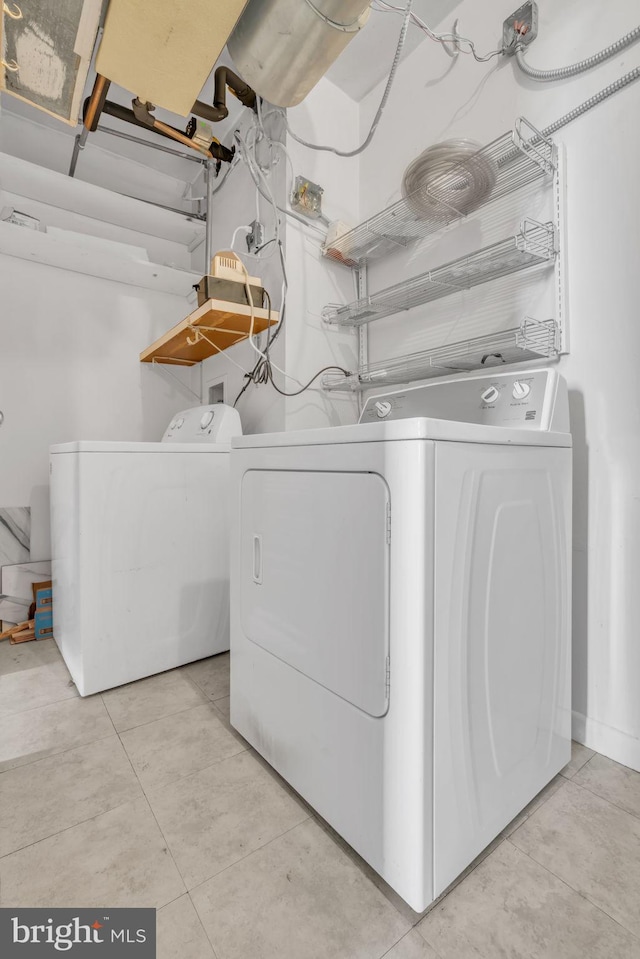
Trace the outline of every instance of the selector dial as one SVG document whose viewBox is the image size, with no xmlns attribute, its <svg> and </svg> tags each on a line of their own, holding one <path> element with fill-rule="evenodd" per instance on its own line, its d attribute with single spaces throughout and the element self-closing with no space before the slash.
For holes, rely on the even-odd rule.
<svg viewBox="0 0 640 959">
<path fill-rule="evenodd" d="M 498 399 L 500 394 L 498 389 L 493 385 L 482 391 L 481 398 L 484 403 L 490 404 L 495 403 Z"/>
<path fill-rule="evenodd" d="M 203 415 L 200 421 L 200 429 L 203 430 L 207 429 L 213 421 L 215 415 L 213 411 L 206 411 Z"/>
<path fill-rule="evenodd" d="M 173 425 L 175 429 L 179 429 L 183 426 L 184 422 L 184 418 L 183 417 L 179 417 L 175 422 Z"/>
<path fill-rule="evenodd" d="M 513 389 L 512 393 L 514 398 L 521 400 L 525 399 L 529 394 L 531 390 L 530 385 L 524 382 L 520 381 L 515 381 L 513 385 Z"/>
<path fill-rule="evenodd" d="M 384 418 L 388 416 L 392 409 L 391 404 L 387 401 L 377 401 L 375 404 L 376 413 L 379 418 Z"/>
</svg>

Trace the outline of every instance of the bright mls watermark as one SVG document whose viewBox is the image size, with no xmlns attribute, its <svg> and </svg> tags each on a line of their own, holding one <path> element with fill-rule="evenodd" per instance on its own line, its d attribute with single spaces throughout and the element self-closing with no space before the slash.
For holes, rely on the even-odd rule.
<svg viewBox="0 0 640 959">
<path fill-rule="evenodd" d="M 68 953 L 75 959 L 95 957 L 128 957 L 132 959 L 156 959 L 156 910 L 148 908 L 51 909 L 33 908 L 18 909 L 2 908 L 0 912 L 0 956 L 4 959 L 36 959 Z"/>
</svg>

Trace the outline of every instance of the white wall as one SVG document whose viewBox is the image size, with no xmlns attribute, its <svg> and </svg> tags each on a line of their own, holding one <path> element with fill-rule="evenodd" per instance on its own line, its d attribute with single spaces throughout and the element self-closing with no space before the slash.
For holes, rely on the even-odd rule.
<svg viewBox="0 0 640 959">
<path fill-rule="evenodd" d="M 322 367 L 333 363 L 352 371 L 357 364 L 357 340 L 354 332 L 340 333 L 323 325 L 320 312 L 326 304 L 353 299 L 354 287 L 351 271 L 321 255 L 322 238 L 289 218 L 287 222 L 287 264 L 290 281 L 289 312 L 286 359 L 288 371 L 304 384 Z M 299 106 L 289 111 L 290 126 L 298 135 L 312 143 L 333 145 L 347 151 L 358 145 L 358 105 L 329 81 L 323 79 Z M 357 161 L 337 157 L 330 153 L 309 150 L 288 136 L 287 146 L 295 173 L 323 186 L 323 212 L 329 220 L 341 220 L 355 225 L 360 219 L 359 188 L 359 166 Z M 311 389 L 297 397 L 289 398 L 286 403 L 286 429 L 313 428 L 354 422 L 357 417 L 357 405 L 353 397 L 323 393 L 320 377 Z M 289 384 L 289 390 L 296 389 L 295 384 Z"/>
<path fill-rule="evenodd" d="M 640 83 L 636 83 L 556 135 L 566 148 L 568 199 L 568 296 L 570 315 L 571 352 L 559 365 L 570 386 L 575 449 L 574 572 L 574 736 L 608 755 L 640 770 L 640 644 L 637 637 L 640 618 L 640 408 L 637 371 L 640 337 L 638 321 L 640 232 L 638 227 L 640 135 L 635 118 L 640 107 Z M 405 166 L 429 144 L 460 135 L 486 142 L 503 133 L 520 113 L 542 128 L 640 63 L 638 44 L 588 74 L 558 83 L 542 84 L 526 79 L 506 57 L 481 66 L 467 55 L 454 61 L 428 41 L 410 55 L 402 66 L 374 144 L 360 161 L 361 212 L 364 217 L 397 197 Z M 613 0 L 605 6 L 592 0 L 539 1 L 539 36 L 526 55 L 533 65 L 543 68 L 561 66 L 590 55 L 636 26 L 639 8 L 629 0 Z M 460 32 L 473 38 L 481 53 L 497 47 L 502 20 L 512 9 L 496 0 L 465 1 L 456 8 Z M 424 347 L 429 334 L 429 313 L 425 310 L 422 333 L 396 316 L 386 337 L 372 331 L 372 361 L 394 346 L 396 353 Z M 382 93 L 379 86 L 362 104 L 361 135 L 367 130 Z M 399 18 L 389 14 L 390 29 L 399 29 Z M 447 21 L 439 29 L 452 29 Z"/>
<path fill-rule="evenodd" d="M 289 285 L 285 327 L 273 352 L 273 362 L 296 379 L 286 379 L 276 370 L 273 375 L 279 387 L 288 392 L 295 391 L 325 365 L 336 363 L 352 369 L 356 361 L 356 337 L 352 334 L 337 334 L 322 327 L 321 310 L 326 303 L 353 297 L 353 281 L 350 271 L 321 258 L 322 232 L 287 218 L 281 227 Z M 245 432 L 266 432 L 271 430 L 316 427 L 354 421 L 357 415 L 355 399 L 330 397 L 322 391 L 319 380 L 299 397 L 281 397 L 270 385 L 250 386 L 238 403 Z M 358 221 L 358 163 L 307 151 L 289 138 L 286 146 L 295 172 L 324 186 L 323 208 L 328 218 Z M 356 144 L 358 105 L 327 80 L 322 80 L 301 106 L 289 112 L 296 131 L 320 143 L 338 138 L 348 146 Z M 256 216 L 255 188 L 247 170 L 239 165 L 214 200 L 214 249 L 227 248 L 236 226 L 250 223 Z M 204 363 L 203 378 L 205 385 L 224 375 L 230 403 L 235 399 L 245 379 L 233 361 L 249 371 L 257 358 L 247 341 Z M 250 273 L 261 275 L 277 309 L 280 304 L 281 271 L 277 253 L 262 261 L 243 256 Z M 272 177 L 277 203 L 283 207 L 286 194 L 291 190 L 291 165 L 276 147 L 279 159 Z M 262 196 L 259 200 L 260 219 L 265 225 L 267 239 L 273 236 L 273 210 Z M 244 232 L 239 233 L 234 249 L 244 253 Z M 249 117 L 245 113 L 242 129 L 246 128 Z"/>
<path fill-rule="evenodd" d="M 159 440 L 172 414 L 195 403 L 196 398 L 186 390 L 192 378 L 190 371 L 172 370 L 185 384 L 184 388 L 163 376 L 158 369 L 139 362 L 139 353 L 193 309 L 185 297 L 163 293 L 33 262 L 4 253 L 0 254 L 0 406 L 5 418 L 0 430 L 0 506 L 32 506 L 32 539 L 39 544 L 33 559 L 48 559 L 48 449 L 51 444 L 80 439 L 125 440 Z M 179 243 L 108 224 L 100 224 L 90 218 L 11 193 L 0 192 L 0 203 L 10 197 L 21 210 L 42 217 L 43 221 L 129 243 L 143 244 L 160 259 L 185 259 Z M 59 202 L 55 175 L 51 175 L 52 202 Z M 85 184 L 77 184 L 77 191 L 87 200 Z M 30 231 L 13 227 L 23 239 Z"/>
<path fill-rule="evenodd" d="M 265 228 L 265 240 L 274 235 L 274 219 L 272 207 L 261 197 L 256 209 L 256 191 L 248 169 L 240 162 L 230 173 L 226 181 L 214 195 L 212 245 L 214 253 L 229 248 L 237 227 L 250 225 L 258 213 Z M 245 341 L 202 363 L 203 401 L 207 401 L 209 384 L 224 380 L 226 402 L 232 405 L 246 381 L 243 372 L 252 370 L 259 354 Z M 238 407 L 245 433 L 284 429 L 284 406 L 282 398 L 269 386 L 250 386 L 239 402 Z M 281 272 L 279 255 L 275 243 L 269 246 L 257 257 L 247 256 L 246 230 L 238 230 L 233 248 L 242 258 L 249 274 L 260 277 L 264 287 L 271 296 L 273 309 L 277 311 L 280 307 Z M 276 170 L 274 187 L 279 204 L 284 201 L 284 163 L 280 162 Z M 274 361 L 280 365 L 284 355 L 284 337 L 280 337 L 274 348 Z M 245 137 L 251 124 L 251 118 L 247 110 L 240 119 L 238 127 Z M 264 344 L 265 337 L 258 337 L 255 342 Z M 197 249 L 202 258 L 203 250 L 202 246 Z"/>
</svg>

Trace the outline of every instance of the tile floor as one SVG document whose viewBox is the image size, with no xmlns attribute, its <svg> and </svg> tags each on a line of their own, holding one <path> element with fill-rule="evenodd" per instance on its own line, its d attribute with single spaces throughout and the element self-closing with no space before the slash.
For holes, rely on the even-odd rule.
<svg viewBox="0 0 640 959">
<path fill-rule="evenodd" d="M 423 917 L 415 914 L 283 783 L 228 724 L 228 654 L 86 699 L 79 698 L 52 641 L 15 646 L 0 642 L 0 903 L 4 906 L 154 905 L 158 910 L 158 959 L 538 959 L 640 959 L 640 775 L 575 744 L 571 763 L 465 873 L 464 878 Z"/>
</svg>

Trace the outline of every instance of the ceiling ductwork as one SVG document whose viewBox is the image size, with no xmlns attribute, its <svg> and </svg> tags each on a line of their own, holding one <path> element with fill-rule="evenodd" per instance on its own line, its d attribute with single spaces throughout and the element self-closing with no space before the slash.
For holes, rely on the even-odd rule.
<svg viewBox="0 0 640 959">
<path fill-rule="evenodd" d="M 369 16 L 369 3 L 364 0 L 249 0 L 227 43 L 228 49 L 238 71 L 246 82 L 263 98 L 280 107 L 291 107 L 301 102 L 327 71 L 350 41 L 365 25 Z"/>
</svg>

